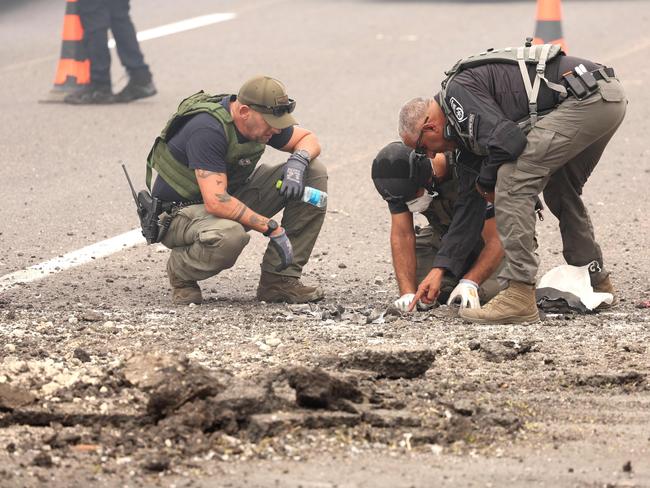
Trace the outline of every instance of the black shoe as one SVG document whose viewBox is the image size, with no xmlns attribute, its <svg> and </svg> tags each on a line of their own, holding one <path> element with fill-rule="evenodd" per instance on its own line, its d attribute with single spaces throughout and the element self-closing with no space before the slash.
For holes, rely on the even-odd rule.
<svg viewBox="0 0 650 488">
<path fill-rule="evenodd" d="M 157 92 L 156 88 L 152 81 L 145 83 L 136 82 L 134 79 L 130 79 L 127 85 L 119 93 L 115 95 L 115 103 L 127 103 L 142 98 L 150 97 L 156 94 Z"/>
<path fill-rule="evenodd" d="M 114 103 L 114 96 L 110 87 L 102 85 L 100 86 L 91 84 L 81 89 L 66 96 L 63 101 L 69 104 L 79 105 L 100 104 L 109 104 Z"/>
</svg>

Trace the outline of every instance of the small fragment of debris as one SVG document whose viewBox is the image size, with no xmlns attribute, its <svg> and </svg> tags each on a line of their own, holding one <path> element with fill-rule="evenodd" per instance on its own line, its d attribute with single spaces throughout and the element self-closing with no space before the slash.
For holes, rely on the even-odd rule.
<svg viewBox="0 0 650 488">
<path fill-rule="evenodd" d="M 636 308 L 642 309 L 646 309 L 650 308 L 650 300 L 644 300 L 646 301 L 639 302 L 636 306 Z"/>
<path fill-rule="evenodd" d="M 608 374 L 595 374 L 578 376 L 575 381 L 578 386 L 582 386 L 603 387 L 617 385 L 634 385 L 642 383 L 645 381 L 645 375 L 635 371 L 628 371 L 626 372 Z"/>
<path fill-rule="evenodd" d="M 84 321 L 93 322 L 98 322 L 103 320 L 103 315 L 97 312 L 90 310 L 88 310 L 83 312 L 80 318 Z"/>
<path fill-rule="evenodd" d="M 622 471 L 628 473 L 632 472 L 632 468 L 631 461 L 628 460 L 623 466 L 622 469 Z"/>
<path fill-rule="evenodd" d="M 170 463 L 169 457 L 161 456 L 156 456 L 146 460 L 142 465 L 143 469 L 154 472 L 161 472 L 169 469 Z"/>
<path fill-rule="evenodd" d="M 95 444 L 78 444 L 73 446 L 72 445 L 71 450 L 78 452 L 94 452 L 100 449 L 100 446 Z"/>
<path fill-rule="evenodd" d="M 346 269 L 347 267 L 348 266 L 344 263 L 339 263 L 338 266 L 339 269 Z"/>
<path fill-rule="evenodd" d="M 473 351 L 476 350 L 480 349 L 481 345 L 479 341 L 475 339 L 471 339 L 468 343 L 468 345 L 469 349 Z"/>
<path fill-rule="evenodd" d="M 76 348 L 73 353 L 73 357 L 80 360 L 82 362 L 90 362 L 91 358 L 89 354 L 84 350 L 80 348 Z"/>
<path fill-rule="evenodd" d="M 481 349 L 484 353 L 487 360 L 493 362 L 502 362 L 508 360 L 514 360 L 519 356 L 536 350 L 536 342 L 525 340 L 519 341 L 503 340 L 501 341 L 490 341 L 484 344 L 481 344 Z"/>
<path fill-rule="evenodd" d="M 461 399 L 454 402 L 452 407 L 454 411 L 461 415 L 466 416 L 472 416 L 475 409 L 471 401 L 465 399 Z"/>
<path fill-rule="evenodd" d="M 53 462 L 51 456 L 45 452 L 41 452 L 36 455 L 32 461 L 32 465 L 41 467 L 48 468 L 53 467 Z"/>
</svg>

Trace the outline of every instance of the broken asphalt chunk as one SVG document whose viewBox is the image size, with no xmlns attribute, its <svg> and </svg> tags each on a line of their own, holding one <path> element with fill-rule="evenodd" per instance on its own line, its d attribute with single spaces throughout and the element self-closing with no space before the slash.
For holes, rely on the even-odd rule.
<svg viewBox="0 0 650 488">
<path fill-rule="evenodd" d="M 7 410 L 11 411 L 30 404 L 34 402 L 36 398 L 33 394 L 26 390 L 11 385 L 6 383 L 0 383 L 0 411 Z"/>
<path fill-rule="evenodd" d="M 480 348 L 483 352 L 486 359 L 492 362 L 502 362 L 508 360 L 514 360 L 519 356 L 535 350 L 536 348 L 536 342 L 523 340 L 523 341 L 504 340 L 502 341 L 489 341 L 480 344 Z"/>
<path fill-rule="evenodd" d="M 363 401 L 363 394 L 355 383 L 348 379 L 338 378 L 319 368 L 309 369 L 302 367 L 295 367 L 285 371 L 290 386 L 296 390 L 296 402 L 299 406 L 307 408 L 337 410 L 341 409 L 341 400 L 350 400 L 358 403 Z"/>
<path fill-rule="evenodd" d="M 418 377 L 424 374 L 433 364 L 435 357 L 434 351 L 427 349 L 422 349 L 418 350 L 403 350 L 393 351 L 367 350 L 357 351 L 341 356 L 338 362 L 338 366 L 342 368 L 347 368 L 358 369 L 375 372 L 377 376 L 392 379 L 405 378 L 409 379 Z"/>
</svg>

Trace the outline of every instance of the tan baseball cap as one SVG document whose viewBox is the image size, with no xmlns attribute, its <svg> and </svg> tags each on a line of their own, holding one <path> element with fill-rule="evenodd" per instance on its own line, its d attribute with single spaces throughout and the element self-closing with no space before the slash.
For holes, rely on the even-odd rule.
<svg viewBox="0 0 650 488">
<path fill-rule="evenodd" d="M 291 114 L 295 108 L 296 102 L 288 97 L 285 87 L 279 80 L 266 76 L 256 76 L 245 82 L 240 89 L 237 98 L 240 103 L 250 106 L 252 109 L 261 114 L 265 121 L 272 127 L 278 129 L 283 129 L 297 124 L 297 122 Z"/>
</svg>

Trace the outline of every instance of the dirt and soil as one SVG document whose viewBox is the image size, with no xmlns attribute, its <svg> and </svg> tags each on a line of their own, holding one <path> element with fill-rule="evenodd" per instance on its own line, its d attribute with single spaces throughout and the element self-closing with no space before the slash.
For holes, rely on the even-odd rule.
<svg viewBox="0 0 650 488">
<path fill-rule="evenodd" d="M 313 280 L 317 270 L 339 284 L 323 303 L 308 305 L 263 304 L 253 301 L 254 271 L 232 270 L 229 278 L 239 281 L 246 297 L 226 296 L 238 290 L 207 289 L 204 306 L 168 307 L 169 294 L 130 283 L 128 273 L 120 274 L 121 261 L 142 261 L 161 274 L 167 254 L 159 247 L 135 248 L 97 264 L 106 271 L 105 283 L 90 283 L 79 270 L 48 281 L 24 285 L 4 295 L 0 307 L 2 326 L 0 396 L 0 486 L 123 486 L 156 484 L 182 486 L 427 486 L 431 483 L 501 485 L 649 486 L 650 429 L 648 332 L 650 328 L 649 309 L 636 307 L 648 293 L 642 290 L 612 311 L 587 316 L 553 315 L 531 326 L 475 326 L 463 323 L 449 307 L 406 316 L 385 307 L 394 287 L 390 274 L 376 274 L 361 291 L 360 278 L 326 259 L 328 250 L 318 250 L 306 280 Z M 91 298 L 95 286 L 121 297 L 100 304 Z M 64 295 L 55 290 L 67 288 L 72 292 Z"/>
</svg>

